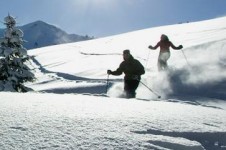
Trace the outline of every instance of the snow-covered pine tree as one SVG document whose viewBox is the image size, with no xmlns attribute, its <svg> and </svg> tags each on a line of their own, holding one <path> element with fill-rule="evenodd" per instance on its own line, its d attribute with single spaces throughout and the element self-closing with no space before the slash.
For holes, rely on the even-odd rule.
<svg viewBox="0 0 226 150">
<path fill-rule="evenodd" d="M 26 64 L 29 60 L 29 56 L 27 55 L 27 51 L 23 46 L 23 41 L 22 36 L 23 38 L 23 33 L 20 29 L 16 28 L 16 22 L 15 18 L 10 15 L 8 15 L 8 16 L 4 18 L 4 23 L 7 27 L 5 31 L 4 37 L 0 39 L 0 91 L 22 92 L 26 92 L 31 90 L 31 89 L 23 85 L 25 82 L 32 81 L 36 78 L 34 75 Z"/>
</svg>

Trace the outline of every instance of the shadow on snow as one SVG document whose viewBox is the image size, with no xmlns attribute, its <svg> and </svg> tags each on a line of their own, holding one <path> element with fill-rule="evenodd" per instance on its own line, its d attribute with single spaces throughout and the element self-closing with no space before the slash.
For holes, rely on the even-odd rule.
<svg viewBox="0 0 226 150">
<path fill-rule="evenodd" d="M 134 133 L 141 134 L 148 134 L 164 136 L 180 138 L 184 138 L 192 141 L 196 141 L 200 143 L 206 150 L 226 150 L 226 132 L 182 132 L 168 131 L 162 131 L 150 129 L 146 131 L 133 131 Z M 180 147 L 183 148 L 182 145 L 178 144 L 170 143 L 169 142 L 157 141 L 150 140 L 149 143 L 163 147 L 168 148 L 179 149 Z"/>
</svg>

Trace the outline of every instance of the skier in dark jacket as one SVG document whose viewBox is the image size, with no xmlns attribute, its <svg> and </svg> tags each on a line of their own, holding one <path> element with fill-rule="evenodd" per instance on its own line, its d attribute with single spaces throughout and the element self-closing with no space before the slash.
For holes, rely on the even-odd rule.
<svg viewBox="0 0 226 150">
<path fill-rule="evenodd" d="M 141 77 L 141 75 L 145 73 L 144 67 L 143 66 L 138 60 L 134 59 L 132 55 L 131 55 L 129 50 L 124 50 L 123 53 L 123 57 L 124 61 L 120 64 L 119 68 L 115 71 L 107 70 L 108 75 L 109 74 L 116 75 L 120 75 L 123 73 L 125 74 L 124 79 L 124 90 L 126 98 L 135 98 L 136 96 L 136 92 L 135 92 L 139 84 Z"/>
<path fill-rule="evenodd" d="M 183 46 L 181 45 L 177 46 L 179 47 L 174 46 L 174 45 L 170 40 L 169 42 L 169 38 L 166 35 L 162 34 L 161 37 L 161 39 L 154 47 L 150 45 L 149 48 L 154 50 L 158 48 L 159 47 L 160 47 L 160 51 L 158 59 L 158 69 L 159 71 L 164 70 L 168 68 L 167 61 L 170 57 L 170 47 L 171 47 L 176 50 L 179 50 L 183 48 Z"/>
</svg>

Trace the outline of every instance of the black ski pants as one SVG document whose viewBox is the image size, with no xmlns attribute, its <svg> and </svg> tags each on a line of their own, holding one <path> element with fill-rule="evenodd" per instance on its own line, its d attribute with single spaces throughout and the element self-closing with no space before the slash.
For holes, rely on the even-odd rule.
<svg viewBox="0 0 226 150">
<path fill-rule="evenodd" d="M 138 86 L 140 81 L 138 80 L 124 80 L 124 91 L 126 95 L 126 98 L 135 98 L 136 96 L 136 90 Z"/>
</svg>

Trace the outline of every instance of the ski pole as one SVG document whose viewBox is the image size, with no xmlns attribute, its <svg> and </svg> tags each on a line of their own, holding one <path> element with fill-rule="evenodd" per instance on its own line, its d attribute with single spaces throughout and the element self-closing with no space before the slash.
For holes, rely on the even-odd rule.
<svg viewBox="0 0 226 150">
<path fill-rule="evenodd" d="M 154 94 L 159 98 L 161 98 L 161 96 L 155 92 L 149 87 L 141 81 L 139 82 L 142 84 Z"/>
<path fill-rule="evenodd" d="M 190 65 L 188 62 L 186 55 L 185 55 L 183 50 L 181 50 L 184 57 L 189 67 Z"/>
<path fill-rule="evenodd" d="M 106 92 L 105 93 L 107 94 L 109 83 L 109 73 L 107 76 L 106 88 Z"/>
</svg>

